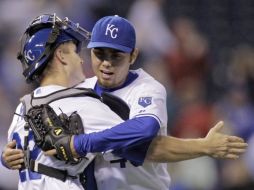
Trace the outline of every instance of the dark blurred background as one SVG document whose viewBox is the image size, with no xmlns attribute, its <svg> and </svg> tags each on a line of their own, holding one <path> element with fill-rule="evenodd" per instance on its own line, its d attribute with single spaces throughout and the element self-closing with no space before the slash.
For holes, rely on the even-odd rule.
<svg viewBox="0 0 254 190">
<path fill-rule="evenodd" d="M 24 81 L 22 74 L 21 64 L 17 61 L 16 56 L 19 47 L 18 40 L 31 20 L 42 13 L 55 13 L 62 18 L 66 16 L 90 31 L 96 21 L 103 16 L 116 14 L 125 17 L 131 21 L 136 28 L 137 38 L 137 46 L 141 52 L 134 68 L 142 67 L 151 74 L 165 86 L 168 92 L 168 133 L 177 137 L 188 138 L 204 137 L 209 129 L 219 120 L 223 120 L 225 124 L 224 132 L 237 135 L 245 139 L 249 144 L 248 150 L 239 160 L 231 161 L 216 160 L 205 157 L 188 161 L 168 164 L 172 180 L 171 190 L 254 190 L 254 132 L 254 48 L 254 0 L 248 0 L 126 0 L 122 1 L 118 0 L 0 0 L 0 98 L 1 102 L 0 117 L 0 152 L 7 141 L 7 132 L 20 97 L 32 90 Z M 18 177 L 18 172 L 5 169 L 0 163 L 0 190 L 12 190 L 17 189 Z M 87 78 L 93 76 L 90 63 L 89 51 L 86 50 L 84 67 Z"/>
</svg>

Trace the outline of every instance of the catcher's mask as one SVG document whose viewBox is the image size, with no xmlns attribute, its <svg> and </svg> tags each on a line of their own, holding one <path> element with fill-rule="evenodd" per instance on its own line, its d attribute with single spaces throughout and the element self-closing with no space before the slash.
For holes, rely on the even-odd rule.
<svg viewBox="0 0 254 190">
<path fill-rule="evenodd" d="M 25 32 L 21 38 L 21 45 L 20 50 L 18 53 L 17 58 L 21 61 L 23 69 L 23 74 L 26 78 L 26 82 L 28 83 L 35 80 L 39 77 L 43 70 L 46 66 L 54 51 L 59 45 L 65 42 L 72 41 L 77 45 L 77 50 L 78 54 L 81 51 L 82 43 L 90 38 L 90 33 L 86 30 L 84 28 L 80 27 L 78 23 L 75 23 L 68 19 L 67 17 L 62 20 L 54 14 L 45 14 L 35 18 L 29 25 Z"/>
</svg>

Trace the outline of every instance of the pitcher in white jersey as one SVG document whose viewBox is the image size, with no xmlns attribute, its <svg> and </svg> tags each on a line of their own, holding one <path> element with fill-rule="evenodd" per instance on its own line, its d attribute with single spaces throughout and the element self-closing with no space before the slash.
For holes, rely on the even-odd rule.
<svg viewBox="0 0 254 190">
<path fill-rule="evenodd" d="M 159 164 L 155 162 L 166 162 L 184 160 L 206 155 L 214 157 L 235 159 L 245 150 L 246 145 L 241 138 L 221 134 L 220 130 L 223 124 L 219 122 L 204 139 L 180 139 L 163 136 L 154 137 L 159 134 L 166 135 L 166 126 L 167 120 L 166 116 L 165 99 L 166 94 L 163 86 L 142 70 L 129 71 L 129 66 L 134 63 L 138 52 L 135 46 L 135 31 L 131 24 L 126 20 L 120 17 L 111 16 L 100 19 L 95 26 L 89 46 L 92 54 L 93 68 L 98 78 L 94 77 L 79 85 L 78 87 L 93 87 L 99 94 L 103 91 L 107 91 L 124 99 L 130 107 L 130 119 L 125 122 L 97 99 L 89 97 L 69 98 L 60 99 L 50 104 L 59 115 L 59 108 L 68 115 L 77 110 L 82 119 L 87 135 L 74 135 L 72 143 L 73 155 L 78 157 L 86 156 L 90 152 L 104 152 L 95 159 L 95 181 L 89 181 L 93 178 L 87 178 L 88 185 L 86 190 L 97 189 L 168 189 L 170 181 L 165 164 Z M 41 86 L 34 91 L 34 96 L 38 97 L 47 95 L 74 85 L 84 80 L 81 66 L 83 62 L 77 53 L 80 49 L 80 45 L 87 33 L 75 23 L 69 23 L 68 19 L 63 21 L 54 15 L 42 15 L 33 21 L 26 32 L 30 36 L 26 40 L 20 56 L 21 61 L 24 65 L 24 74 L 28 82 L 38 80 Z M 69 165 L 53 157 L 47 157 L 35 145 L 32 132 L 28 135 L 31 157 L 44 166 L 65 170 L 67 174 L 65 182 L 53 177 L 26 169 L 20 170 L 20 176 L 19 189 L 63 189 L 82 189 L 80 182 L 75 178 L 86 167 L 86 160 L 76 165 Z M 9 140 L 16 139 L 17 149 L 13 150 L 15 143 L 11 142 L 7 145 L 2 155 L 2 163 L 12 169 L 19 169 L 24 156 L 21 150 L 24 146 L 24 120 L 21 116 L 23 111 L 21 103 L 17 109 L 8 134 Z M 93 174 L 94 171 L 87 170 L 88 174 Z M 60 31 L 55 30 L 60 26 Z"/>
<path fill-rule="evenodd" d="M 157 135 L 167 135 L 167 120 L 166 97 L 166 90 L 160 83 L 142 69 L 134 70 L 129 70 L 130 65 L 133 65 L 138 55 L 138 50 L 135 46 L 136 40 L 135 29 L 129 21 L 116 15 L 114 16 L 106 16 L 97 21 L 93 29 L 91 39 L 88 45 L 91 50 L 92 67 L 96 76 L 85 81 L 81 86 L 92 88 L 99 94 L 103 92 L 109 92 L 123 99 L 130 106 L 130 119 L 140 120 L 143 124 L 138 130 L 144 133 L 153 132 Z M 158 161 L 165 162 L 183 160 L 201 156 L 201 154 L 195 154 L 191 151 L 196 145 L 191 141 L 169 137 L 168 142 L 170 154 L 166 156 L 162 154 L 152 157 L 146 152 L 151 153 L 151 149 L 155 143 L 150 144 L 150 141 L 145 141 L 140 145 L 112 152 L 108 152 L 97 157 L 95 163 L 95 176 L 97 184 L 99 190 L 107 189 L 114 190 L 168 190 L 170 185 L 170 177 L 165 163 L 158 163 Z M 162 144 L 161 150 L 165 149 Z"/>
</svg>

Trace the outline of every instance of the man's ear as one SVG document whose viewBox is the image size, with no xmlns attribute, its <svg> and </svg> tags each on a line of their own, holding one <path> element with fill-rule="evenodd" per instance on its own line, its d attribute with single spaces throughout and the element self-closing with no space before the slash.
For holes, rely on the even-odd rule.
<svg viewBox="0 0 254 190">
<path fill-rule="evenodd" d="M 62 64 L 66 65 L 67 63 L 65 61 L 65 55 L 62 49 L 60 47 L 56 49 L 55 52 L 55 56 Z"/>
<path fill-rule="evenodd" d="M 130 61 L 131 65 L 134 64 L 135 60 L 136 60 L 139 53 L 139 51 L 136 47 L 132 52 L 130 56 Z"/>
</svg>

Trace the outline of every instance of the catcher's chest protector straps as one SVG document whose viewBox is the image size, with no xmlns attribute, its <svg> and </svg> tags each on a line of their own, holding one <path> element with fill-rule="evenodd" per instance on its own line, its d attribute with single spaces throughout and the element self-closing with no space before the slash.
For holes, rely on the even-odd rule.
<svg viewBox="0 0 254 190">
<path fill-rule="evenodd" d="M 82 97 L 87 96 L 95 98 L 100 99 L 102 103 L 106 104 L 107 106 L 124 120 L 128 120 L 129 119 L 130 109 L 128 105 L 121 99 L 120 98 L 108 93 L 104 92 L 103 92 L 101 98 L 93 89 L 85 88 L 69 88 L 61 90 L 52 93 L 45 96 L 38 97 L 34 97 L 34 94 L 28 94 L 24 96 L 20 99 L 23 104 L 24 108 L 24 115 L 27 114 L 28 110 L 32 107 L 38 105 L 44 104 L 48 104 L 54 101 L 65 98 L 72 97 Z"/>
<path fill-rule="evenodd" d="M 41 105 L 42 104 L 48 104 L 57 100 L 70 97 L 82 97 L 87 96 L 92 97 L 97 99 L 101 99 L 92 89 L 82 88 L 68 88 L 66 89 L 54 92 L 45 96 L 39 97 L 34 97 L 34 94 L 28 94 L 21 98 L 21 101 L 23 105 L 23 115 L 26 115 L 27 113 L 32 107 Z M 25 168 L 29 168 L 31 171 L 39 173 L 52 177 L 56 178 L 60 180 L 65 181 L 67 177 L 76 178 L 78 177 L 76 176 L 70 176 L 66 170 L 61 170 L 41 164 L 34 160 L 30 159 L 29 152 L 30 152 L 28 148 L 27 149 L 28 143 L 25 143 L 24 148 L 26 161 Z M 86 166 L 87 165 L 94 159 L 95 155 L 89 153 L 88 157 L 92 157 L 86 162 Z M 28 133 L 25 137 L 25 139 L 28 138 Z M 29 142 L 26 139 L 25 142 Z"/>
<path fill-rule="evenodd" d="M 108 93 L 104 92 L 101 95 L 101 101 L 105 104 L 110 107 L 110 109 L 116 113 L 118 115 L 124 120 L 128 120 L 129 118 L 130 113 L 130 109 L 128 105 L 125 101 L 118 97 Z"/>
<path fill-rule="evenodd" d="M 44 104 L 48 104 L 57 100 L 70 97 L 82 97 L 87 96 L 99 99 L 101 99 L 100 96 L 95 93 L 93 89 L 83 88 L 68 88 L 66 89 L 60 90 L 52 93 L 45 96 L 38 97 L 34 97 L 34 94 L 28 94 L 22 97 L 21 100 L 22 103 L 24 107 L 24 112 L 22 113 L 26 114 L 29 109 L 34 106 Z"/>
</svg>

